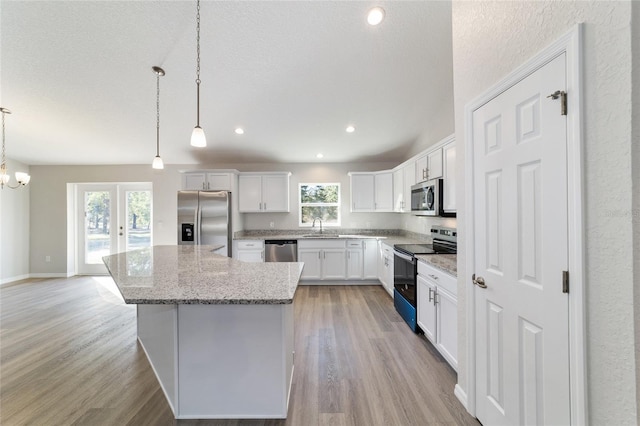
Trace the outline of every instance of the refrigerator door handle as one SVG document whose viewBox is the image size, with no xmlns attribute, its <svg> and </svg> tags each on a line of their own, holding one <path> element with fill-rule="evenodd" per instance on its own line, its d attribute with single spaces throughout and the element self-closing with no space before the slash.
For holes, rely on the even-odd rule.
<svg viewBox="0 0 640 426">
<path fill-rule="evenodd" d="M 202 214 L 200 206 L 198 201 L 198 207 L 195 214 L 195 244 L 200 246 L 201 242 L 201 222 Z"/>
</svg>

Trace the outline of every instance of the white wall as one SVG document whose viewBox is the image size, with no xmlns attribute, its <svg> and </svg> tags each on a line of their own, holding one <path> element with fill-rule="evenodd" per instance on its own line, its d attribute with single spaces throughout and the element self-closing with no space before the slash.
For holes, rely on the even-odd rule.
<svg viewBox="0 0 640 426">
<path fill-rule="evenodd" d="M 633 235 L 634 245 L 633 256 L 635 260 L 633 268 L 634 272 L 635 294 L 634 299 L 635 320 L 636 376 L 636 400 L 637 424 L 640 424 L 640 166 L 640 121 L 640 2 L 633 2 L 632 7 L 632 50 L 633 54 L 632 63 L 632 83 L 633 89 L 632 96 L 633 108 L 632 131 L 632 151 L 633 179 L 633 198 L 632 213 L 634 230 Z"/>
<path fill-rule="evenodd" d="M 465 168 L 464 131 L 464 106 L 503 77 L 580 22 L 585 22 L 584 68 L 585 72 L 584 162 L 586 197 L 586 279 L 588 382 L 590 424 L 636 424 L 637 418 L 633 296 L 634 291 L 632 223 L 631 94 L 631 2 L 592 2 L 522 1 L 517 2 L 471 1 L 454 1 L 452 10 L 455 116 L 459 181 L 463 182 Z M 459 383 L 466 391 L 468 369 L 466 353 L 466 291 L 465 281 L 473 271 L 466 271 L 464 252 L 458 254 L 459 352 Z M 465 187 L 458 185 L 458 228 L 463 229 L 468 212 L 465 204 Z M 465 244 L 465 237 L 461 234 L 460 243 Z"/>
<path fill-rule="evenodd" d="M 0 192 L 0 284 L 28 278 L 29 270 L 29 222 L 30 200 L 30 185 L 16 189 L 11 189 L 5 186 Z M 29 166 L 19 162 L 7 159 L 7 170 L 11 176 L 10 186 L 16 184 L 14 172 L 19 171 L 30 173 Z"/>
</svg>

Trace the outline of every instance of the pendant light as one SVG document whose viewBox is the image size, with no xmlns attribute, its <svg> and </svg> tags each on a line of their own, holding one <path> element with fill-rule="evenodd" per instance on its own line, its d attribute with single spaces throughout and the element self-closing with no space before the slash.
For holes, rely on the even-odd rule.
<svg viewBox="0 0 640 426">
<path fill-rule="evenodd" d="M 197 59 L 196 74 L 197 96 L 197 123 L 193 130 L 190 144 L 195 147 L 206 147 L 206 138 L 203 130 L 200 126 L 200 82 L 201 84 L 200 75 L 200 0 L 197 0 L 197 9 L 196 22 L 197 26 L 196 30 L 197 34 Z"/>
<path fill-rule="evenodd" d="M 16 189 L 22 186 L 26 186 L 30 181 L 30 176 L 28 173 L 20 172 L 16 172 L 15 177 L 18 185 L 13 186 L 9 185 L 10 176 L 7 172 L 6 161 L 5 136 L 5 114 L 11 114 L 11 111 L 6 108 L 0 107 L 0 111 L 2 115 L 2 147 L 0 169 L 0 189 L 4 189 L 4 185 L 11 189 Z"/>
<path fill-rule="evenodd" d="M 160 117 L 160 82 L 159 84 L 160 77 L 165 75 L 165 71 L 161 68 L 153 65 L 152 69 L 156 76 L 157 83 L 156 110 L 156 145 L 157 151 L 156 155 L 153 160 L 152 164 L 152 168 L 157 169 L 163 169 L 164 167 L 163 161 L 159 153 L 159 139 Z"/>
</svg>

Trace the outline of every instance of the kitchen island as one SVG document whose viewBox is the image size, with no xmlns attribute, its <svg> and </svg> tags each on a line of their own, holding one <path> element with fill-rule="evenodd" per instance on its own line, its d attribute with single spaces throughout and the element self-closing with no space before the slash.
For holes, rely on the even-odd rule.
<svg viewBox="0 0 640 426">
<path fill-rule="evenodd" d="M 103 260 L 127 304 L 137 304 L 137 331 L 138 339 L 150 362 L 176 418 L 286 418 L 293 371 L 293 300 L 302 269 L 303 263 L 246 263 L 215 254 L 212 246 L 181 246 L 158 246 L 106 256 Z"/>
</svg>

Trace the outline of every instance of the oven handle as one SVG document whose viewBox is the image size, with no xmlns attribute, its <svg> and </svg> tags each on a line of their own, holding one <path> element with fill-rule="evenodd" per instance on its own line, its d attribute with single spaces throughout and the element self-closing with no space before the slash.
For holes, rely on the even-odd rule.
<svg viewBox="0 0 640 426">
<path fill-rule="evenodd" d="M 409 261 L 407 262 L 413 263 L 415 262 L 415 258 L 399 252 L 394 250 L 394 255 L 399 257 L 404 260 Z"/>
</svg>

